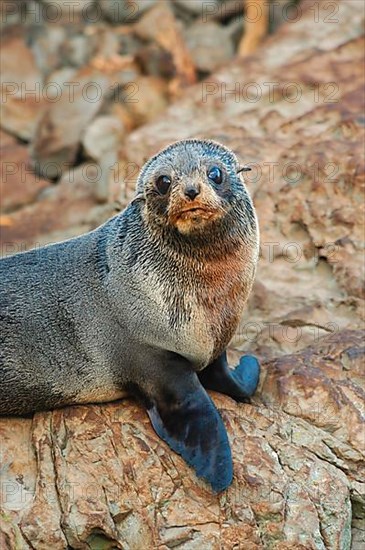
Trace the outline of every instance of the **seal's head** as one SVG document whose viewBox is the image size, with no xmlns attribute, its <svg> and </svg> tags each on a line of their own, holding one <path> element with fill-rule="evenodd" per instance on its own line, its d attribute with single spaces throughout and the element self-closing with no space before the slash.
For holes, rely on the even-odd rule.
<svg viewBox="0 0 365 550">
<path fill-rule="evenodd" d="M 150 226 L 162 226 L 187 237 L 212 231 L 224 223 L 235 208 L 249 207 L 252 219 L 254 215 L 253 207 L 240 174 L 241 169 L 234 153 L 222 145 L 213 141 L 193 139 L 173 143 L 153 157 L 144 165 L 139 177 L 137 187 L 137 196 L 145 200 L 144 214 L 147 218 Z"/>
</svg>

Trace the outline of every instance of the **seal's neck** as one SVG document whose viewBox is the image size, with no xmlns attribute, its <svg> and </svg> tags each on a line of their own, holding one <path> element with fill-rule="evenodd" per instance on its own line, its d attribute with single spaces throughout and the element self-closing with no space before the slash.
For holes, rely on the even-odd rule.
<svg viewBox="0 0 365 550">
<path fill-rule="evenodd" d="M 251 243 L 256 237 L 256 219 L 252 208 L 252 216 L 247 212 L 246 205 L 237 203 L 224 217 L 188 234 L 182 234 L 175 228 L 162 223 L 151 223 L 151 219 L 143 221 L 145 231 L 148 236 L 148 240 L 166 254 L 176 255 L 188 259 L 221 260 L 234 253 L 245 244 Z"/>
</svg>

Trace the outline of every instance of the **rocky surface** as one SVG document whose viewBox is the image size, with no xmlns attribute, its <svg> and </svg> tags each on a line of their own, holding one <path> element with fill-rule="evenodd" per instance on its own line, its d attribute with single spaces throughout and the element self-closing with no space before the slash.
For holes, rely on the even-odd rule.
<svg viewBox="0 0 365 550">
<path fill-rule="evenodd" d="M 210 549 L 351 549 L 351 519 L 363 518 L 365 501 L 363 400 L 365 395 L 363 364 L 365 355 L 363 331 L 345 331 L 328 337 L 301 352 L 264 363 L 259 390 L 252 404 L 237 405 L 229 398 L 213 393 L 213 398 L 225 421 L 233 450 L 234 482 L 228 490 L 216 497 L 198 480 L 180 457 L 171 452 L 152 430 L 146 413 L 135 403 L 129 400 L 103 405 L 71 407 L 55 411 L 36 414 L 33 419 L 1 419 L 0 426 L 2 441 L 2 548 L 37 549 L 159 548 Z M 354 534 L 358 541 L 352 548 L 360 549 L 361 529 L 355 529 Z"/>
<path fill-rule="evenodd" d="M 33 419 L 4 419 L 0 420 L 2 510 L 0 516 L 0 546 L 7 549 L 142 548 L 305 550 L 309 549 L 358 550 L 364 547 L 364 332 L 363 222 L 364 218 L 363 5 L 356 0 L 295 3 L 278 0 L 269 23 L 275 34 L 265 38 L 254 26 L 242 24 L 241 2 L 212 2 L 203 22 L 200 2 L 95 2 L 74 2 L 73 21 L 65 16 L 63 1 L 57 2 L 63 17 L 54 24 L 44 19 L 44 7 L 56 2 L 10 2 L 0 4 L 4 32 L 2 51 L 7 86 L 2 88 L 1 149 L 1 203 L 0 230 L 3 255 L 59 240 L 91 230 L 124 206 L 133 195 L 136 178 L 144 161 L 168 142 L 187 137 L 215 138 L 232 148 L 243 162 L 253 168 L 244 175 L 257 209 L 261 230 L 261 255 L 256 283 L 248 307 L 229 349 L 232 365 L 245 350 L 256 353 L 264 363 L 260 387 L 252 405 L 237 405 L 227 397 L 213 396 L 224 417 L 233 448 L 235 479 L 231 489 L 216 498 L 155 435 L 143 410 L 130 400 L 106 405 L 75 407 L 36 415 Z M 228 41 L 218 52 L 215 33 L 224 34 Z M 237 52 L 245 57 L 227 62 Z M 290 20 L 281 26 L 284 12 Z M 265 45 L 248 55 L 263 40 Z M 38 89 L 39 96 L 27 92 Z"/>
</svg>

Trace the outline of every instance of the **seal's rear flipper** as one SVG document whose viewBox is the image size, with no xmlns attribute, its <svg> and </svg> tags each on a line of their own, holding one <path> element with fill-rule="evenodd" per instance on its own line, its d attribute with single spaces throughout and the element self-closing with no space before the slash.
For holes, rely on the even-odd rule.
<svg viewBox="0 0 365 550">
<path fill-rule="evenodd" d="M 179 388 L 179 399 L 165 400 L 156 403 L 147 410 L 156 433 L 195 470 L 197 475 L 207 481 L 215 492 L 223 491 L 231 484 L 233 473 L 231 452 L 227 435 L 221 416 L 205 391 L 196 378 L 197 388 L 190 394 L 188 387 L 185 392 L 184 387 Z"/>
<path fill-rule="evenodd" d="M 254 356 L 248 355 L 241 357 L 239 365 L 234 370 L 230 369 L 227 362 L 226 353 L 224 353 L 199 373 L 199 378 L 204 387 L 230 396 L 236 400 L 242 402 L 249 401 L 249 399 L 254 393 L 259 383 L 260 367 L 258 360 Z"/>
</svg>

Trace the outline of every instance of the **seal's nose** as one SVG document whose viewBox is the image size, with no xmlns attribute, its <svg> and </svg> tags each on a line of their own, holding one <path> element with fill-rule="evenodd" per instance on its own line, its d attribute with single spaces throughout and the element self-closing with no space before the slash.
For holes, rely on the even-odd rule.
<svg viewBox="0 0 365 550">
<path fill-rule="evenodd" d="M 188 186 L 185 190 L 185 194 L 190 200 L 194 200 L 197 195 L 199 195 L 200 190 L 193 186 Z"/>
</svg>

